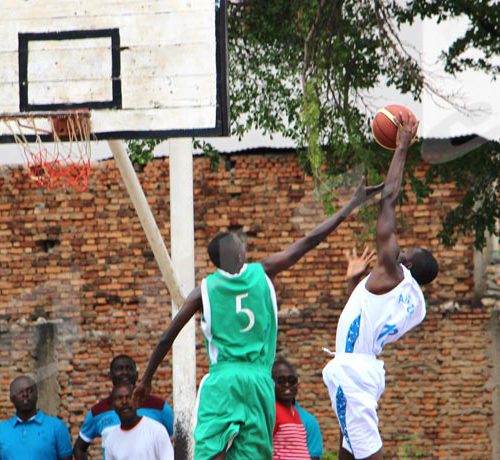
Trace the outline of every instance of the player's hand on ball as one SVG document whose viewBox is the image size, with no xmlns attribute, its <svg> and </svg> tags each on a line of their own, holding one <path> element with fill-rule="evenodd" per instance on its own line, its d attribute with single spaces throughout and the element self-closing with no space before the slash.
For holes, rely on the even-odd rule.
<svg viewBox="0 0 500 460">
<path fill-rule="evenodd" d="M 419 122 L 409 115 L 411 114 L 407 112 L 400 112 L 400 117 L 401 121 L 399 122 L 396 140 L 396 147 L 407 147 L 413 144 L 417 139 L 416 133 L 418 129 Z"/>
</svg>

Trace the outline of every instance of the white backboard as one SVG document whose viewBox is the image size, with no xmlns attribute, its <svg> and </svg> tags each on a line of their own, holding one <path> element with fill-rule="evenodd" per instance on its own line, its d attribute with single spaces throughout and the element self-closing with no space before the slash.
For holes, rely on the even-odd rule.
<svg viewBox="0 0 500 460">
<path fill-rule="evenodd" d="M 66 0 L 0 0 L 0 113 L 42 112 L 83 108 L 91 110 L 92 131 L 96 139 L 157 138 L 226 135 L 228 131 L 228 106 L 226 74 L 226 0 L 88 0 L 77 2 Z M 12 142 L 11 133 L 0 122 L 0 142 Z"/>
</svg>

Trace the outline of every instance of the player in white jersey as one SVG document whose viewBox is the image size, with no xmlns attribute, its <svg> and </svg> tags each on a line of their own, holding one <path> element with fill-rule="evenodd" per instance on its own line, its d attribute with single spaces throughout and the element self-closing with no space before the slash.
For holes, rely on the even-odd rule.
<svg viewBox="0 0 500 460">
<path fill-rule="evenodd" d="M 339 460 L 382 460 L 382 441 L 379 433 L 377 412 L 378 402 L 385 388 L 385 374 L 383 361 L 377 358 L 385 345 L 396 340 L 423 320 L 425 316 L 425 302 L 420 286 L 431 282 L 437 276 L 438 264 L 430 252 L 420 248 L 400 251 L 396 236 L 396 218 L 395 209 L 401 188 L 404 166 L 411 141 L 415 136 L 418 124 L 402 114 L 402 122 L 398 129 L 397 146 L 386 177 L 376 229 L 377 261 L 371 273 L 355 287 L 340 317 L 337 329 L 335 358 L 323 369 L 323 377 L 341 427 L 341 440 Z M 357 276 L 351 276 L 351 285 Z"/>
</svg>

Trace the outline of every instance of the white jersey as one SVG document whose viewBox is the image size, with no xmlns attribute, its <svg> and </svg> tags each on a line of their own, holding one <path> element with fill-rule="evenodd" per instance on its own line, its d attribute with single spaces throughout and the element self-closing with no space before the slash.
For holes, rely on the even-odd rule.
<svg viewBox="0 0 500 460">
<path fill-rule="evenodd" d="M 336 337 L 336 353 L 362 353 L 372 355 L 379 355 L 385 344 L 396 341 L 408 331 L 423 321 L 426 313 L 425 299 L 420 287 L 407 268 L 401 265 L 404 275 L 403 280 L 389 292 L 379 295 L 369 292 L 366 287 L 370 274 L 361 281 L 352 293 L 339 319 Z"/>
<path fill-rule="evenodd" d="M 323 378 L 326 385 L 343 434 L 342 446 L 357 458 L 365 458 L 371 456 L 383 446 L 378 427 L 378 401 L 385 390 L 385 373 L 383 361 L 375 357 L 381 352 L 385 344 L 395 341 L 423 320 L 426 312 L 424 297 L 418 284 L 406 267 L 402 266 L 404 278 L 394 289 L 380 296 L 369 292 L 366 287 L 369 276 L 362 280 L 352 293 L 340 317 L 337 329 L 335 358 L 328 363 L 323 370 Z"/>
<path fill-rule="evenodd" d="M 106 460 L 174 460 L 174 451 L 166 428 L 158 422 L 143 415 L 142 418 L 136 426 L 129 430 L 123 430 L 120 425 L 113 427 L 109 432 L 105 441 Z"/>
</svg>

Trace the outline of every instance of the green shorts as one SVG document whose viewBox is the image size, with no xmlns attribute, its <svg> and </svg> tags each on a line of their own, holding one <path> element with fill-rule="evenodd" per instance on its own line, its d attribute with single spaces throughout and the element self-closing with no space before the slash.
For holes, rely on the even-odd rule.
<svg viewBox="0 0 500 460">
<path fill-rule="evenodd" d="M 201 382 L 198 394 L 197 420 L 194 432 L 195 446 L 195 460 L 208 460 L 226 450 L 226 460 L 272 460 L 272 437 L 275 420 L 275 391 L 270 369 L 263 366 L 241 363 L 223 363 L 211 367 L 210 372 Z"/>
</svg>

